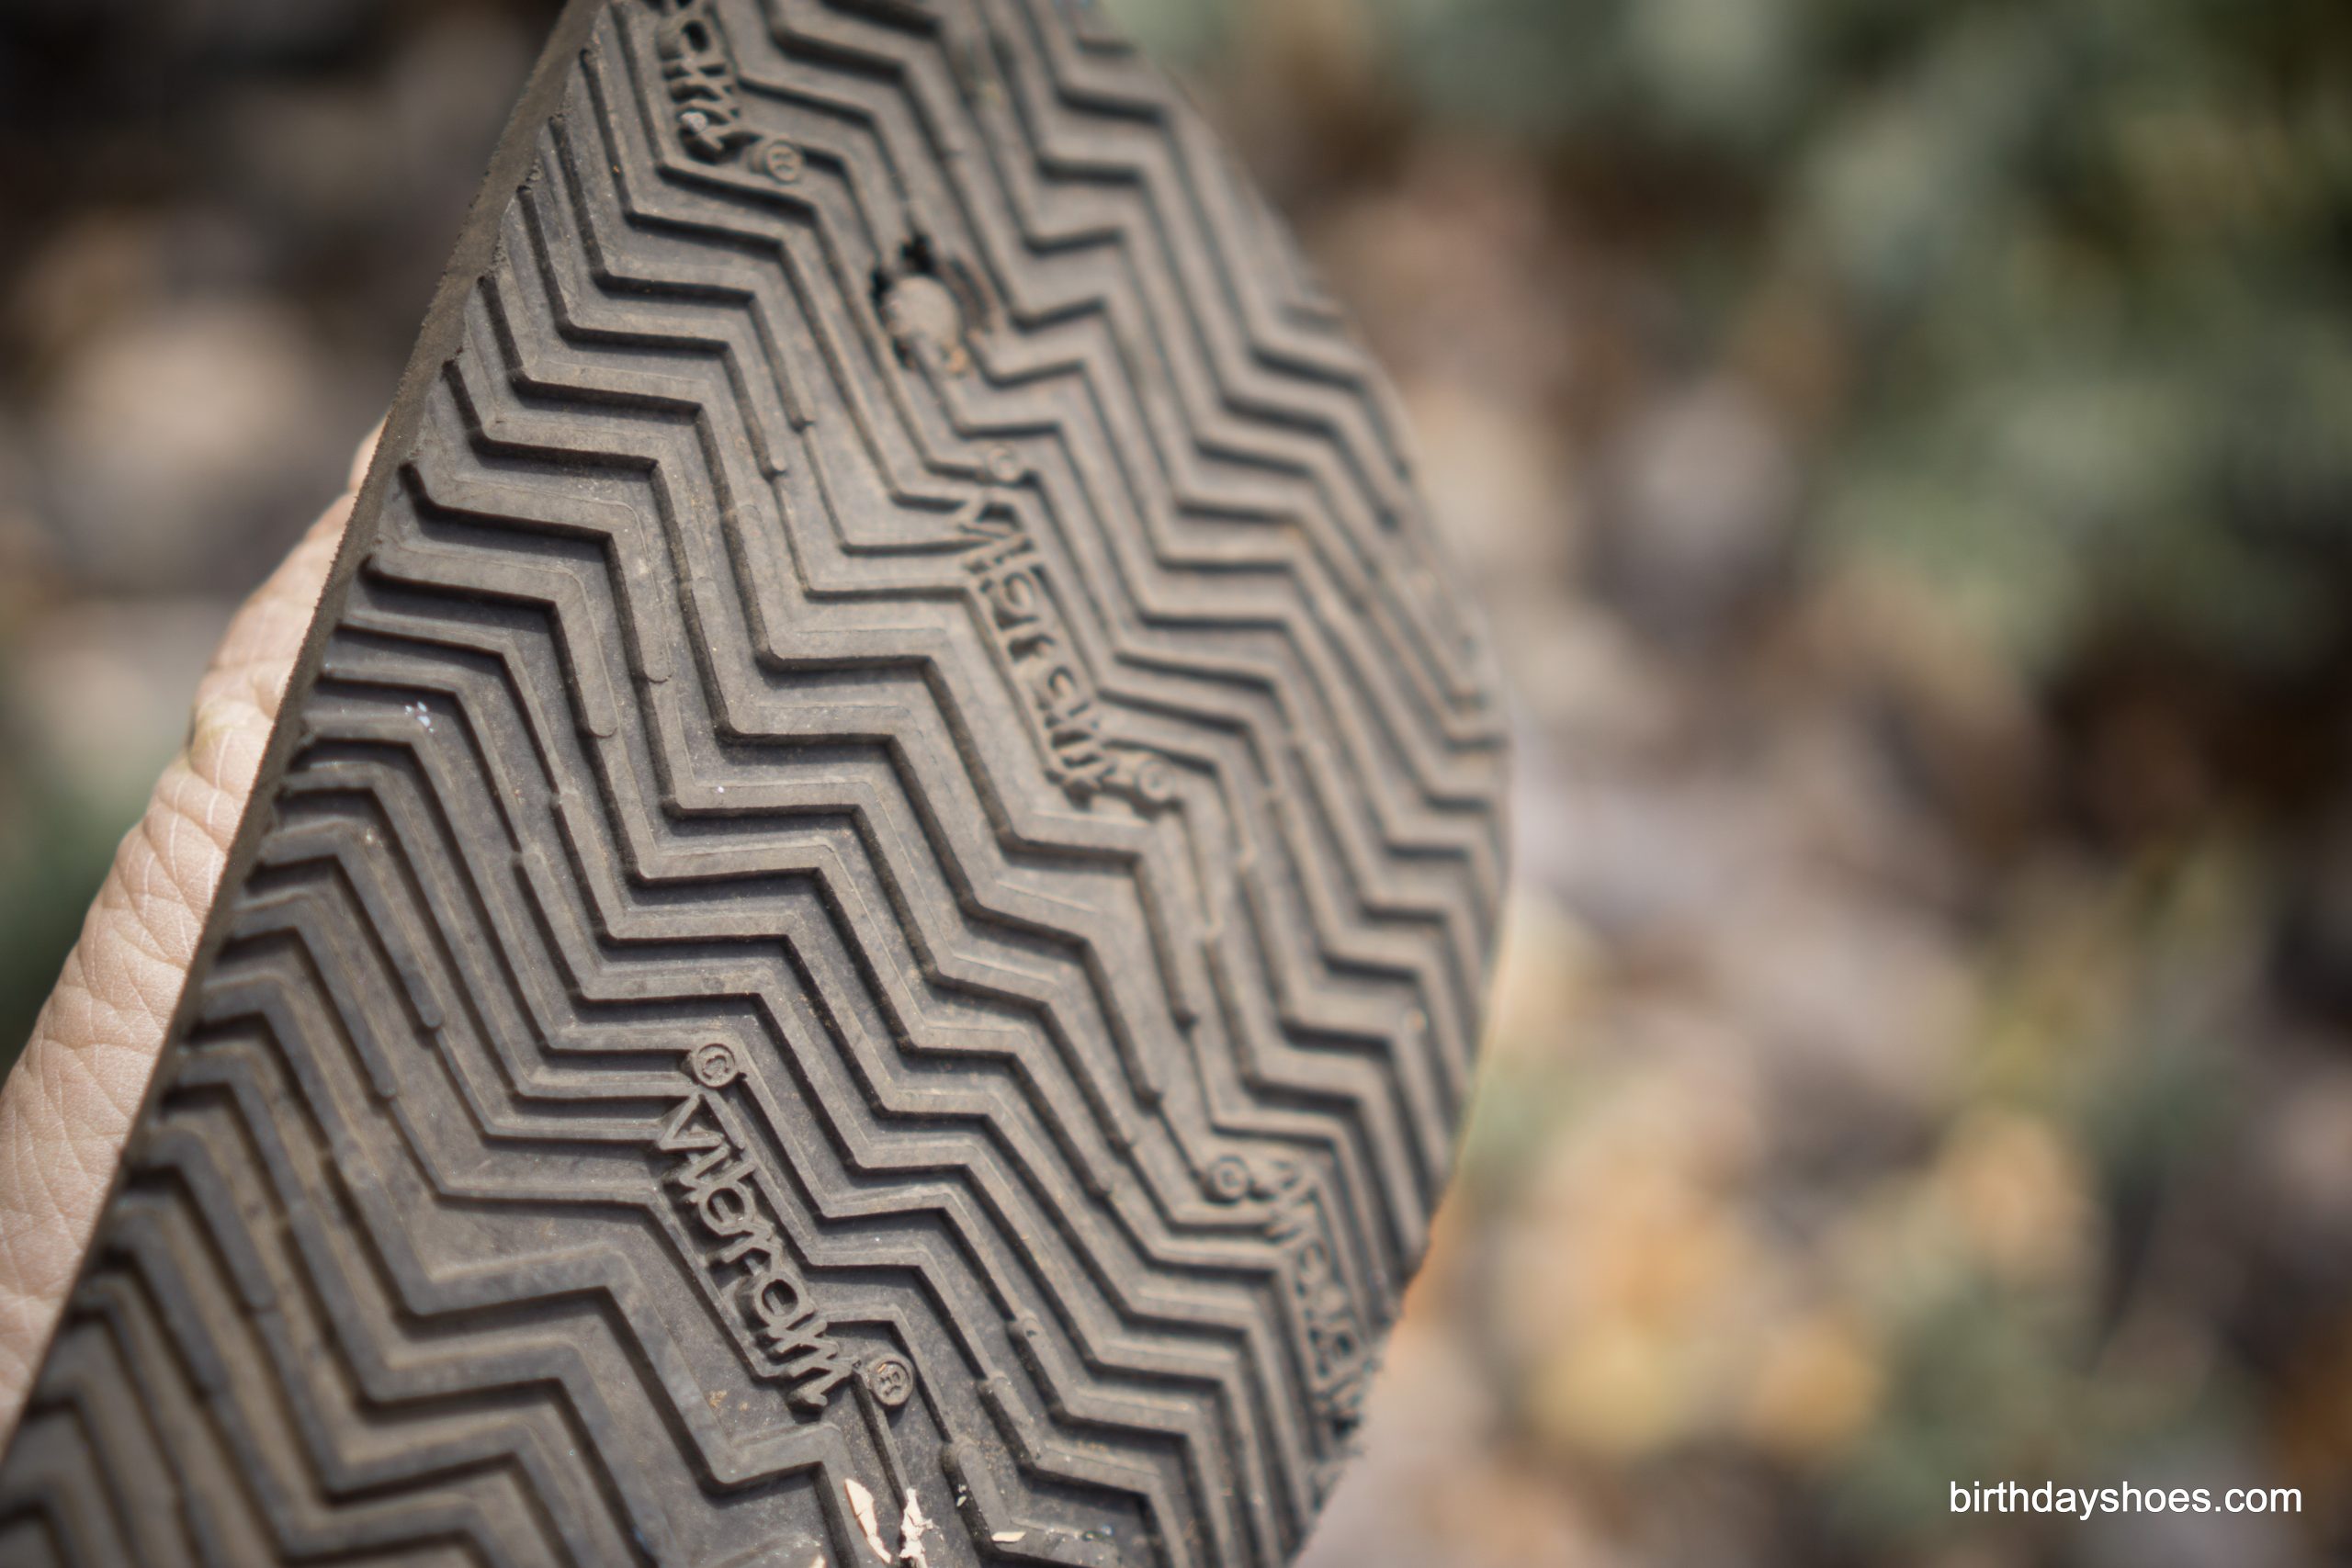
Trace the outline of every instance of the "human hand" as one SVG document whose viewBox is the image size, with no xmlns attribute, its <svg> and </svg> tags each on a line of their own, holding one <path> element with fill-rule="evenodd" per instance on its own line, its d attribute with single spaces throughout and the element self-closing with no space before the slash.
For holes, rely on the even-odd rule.
<svg viewBox="0 0 2352 1568">
<path fill-rule="evenodd" d="M 15 1427 L 40 1358 L 77 1272 L 166 1036 L 286 687 L 312 619 L 374 444 L 373 434 L 359 446 L 346 487 L 234 617 L 198 688 L 187 741 L 159 780 L 141 822 L 125 837 L 17 1066 L 0 1089 L 0 1440 Z"/>
</svg>

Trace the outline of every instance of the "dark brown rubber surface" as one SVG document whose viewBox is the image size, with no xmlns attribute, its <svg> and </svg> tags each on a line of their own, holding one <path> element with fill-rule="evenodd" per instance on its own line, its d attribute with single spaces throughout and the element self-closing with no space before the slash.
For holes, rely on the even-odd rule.
<svg viewBox="0 0 2352 1568">
<path fill-rule="evenodd" d="M 1377 1347 L 1422 1248 L 1466 1095 L 1501 877 L 1499 712 L 1465 615 L 1441 576 L 1380 383 L 1197 119 L 1084 6 L 1045 0 L 580 0 L 566 16 L 499 158 L 400 398 L 119 1190 L 0 1477 L 0 1560 L 8 1564 L 517 1563 L 1242 1565 L 1288 1562 L 1344 1456 Z"/>
</svg>

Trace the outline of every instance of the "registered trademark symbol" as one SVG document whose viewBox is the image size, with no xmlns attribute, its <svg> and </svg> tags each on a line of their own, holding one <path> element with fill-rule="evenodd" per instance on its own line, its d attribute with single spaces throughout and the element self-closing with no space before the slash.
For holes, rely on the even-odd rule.
<svg viewBox="0 0 2352 1568">
<path fill-rule="evenodd" d="M 868 1386 L 876 1400 L 886 1407 L 894 1409 L 905 1404 L 913 1393 L 915 1382 L 914 1371 L 905 1360 L 893 1355 L 876 1360 L 870 1365 L 866 1373 Z"/>
<path fill-rule="evenodd" d="M 710 1089 L 719 1089 L 734 1081 L 741 1074 L 741 1067 L 733 1053 L 727 1044 L 710 1042 L 695 1048 L 688 1056 L 688 1068 L 696 1080 Z"/>
<path fill-rule="evenodd" d="M 1214 1162 L 1205 1172 L 1208 1193 L 1216 1201 L 1227 1203 L 1238 1202 L 1247 1196 L 1252 1181 L 1247 1164 L 1238 1156 L 1227 1156 Z"/>
<path fill-rule="evenodd" d="M 805 156 L 797 145 L 786 140 L 778 138 L 769 141 L 761 153 L 761 164 L 765 172 L 778 183 L 787 185 L 797 182 L 805 166 Z"/>
</svg>

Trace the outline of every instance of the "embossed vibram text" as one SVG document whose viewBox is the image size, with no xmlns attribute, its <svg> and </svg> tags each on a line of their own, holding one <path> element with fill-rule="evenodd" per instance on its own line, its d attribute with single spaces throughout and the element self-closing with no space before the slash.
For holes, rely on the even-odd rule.
<svg viewBox="0 0 2352 1568">
<path fill-rule="evenodd" d="M 758 138 L 743 122 L 734 71 L 711 0 L 650 0 L 660 18 L 655 39 L 662 74 L 681 141 L 695 156 L 712 162 L 722 160 Z"/>
<path fill-rule="evenodd" d="M 1371 1370 L 1372 1337 L 1339 1252 L 1336 1234 L 1318 1194 L 1307 1182 L 1295 1177 L 1279 1194 L 1267 1234 L 1282 1249 L 1284 1280 L 1294 1315 L 1295 1328 L 1304 1350 L 1313 1407 L 1334 1450 L 1351 1435 L 1361 1421 L 1365 1382 Z"/>
<path fill-rule="evenodd" d="M 812 1412 L 824 1410 L 831 1393 L 854 1370 L 829 1337 L 829 1325 L 811 1300 L 808 1286 L 786 1251 L 755 1166 L 727 1129 L 724 1103 L 714 1089 L 702 1087 L 680 1099 L 651 1137 L 651 1149 L 674 1160 L 664 1183 L 676 1188 L 676 1201 L 711 1247 L 699 1257 L 699 1278 L 761 1376 L 787 1382 L 795 1406 Z M 698 1050 L 693 1070 L 703 1080 L 733 1081 L 734 1065 L 717 1058 L 720 1046 Z"/>
<path fill-rule="evenodd" d="M 1104 792 L 1120 794 L 1147 807 L 1163 805 L 1170 796 L 1166 770 L 1159 761 L 1105 738 L 1102 705 L 1055 601 L 1043 558 L 1008 502 L 981 496 L 967 503 L 956 522 L 968 542 L 963 563 L 1003 664 L 1020 691 L 1046 761 L 1048 776 L 1080 805 Z M 1001 451 L 991 468 L 1017 477 L 1017 470 Z"/>
</svg>

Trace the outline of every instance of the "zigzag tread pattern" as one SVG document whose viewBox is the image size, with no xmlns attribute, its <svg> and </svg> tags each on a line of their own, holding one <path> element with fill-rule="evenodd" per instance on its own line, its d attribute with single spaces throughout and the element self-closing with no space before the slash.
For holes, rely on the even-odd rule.
<svg viewBox="0 0 2352 1568">
<path fill-rule="evenodd" d="M 1484 650 L 1436 560 L 1385 389 L 1271 219 L 1189 109 L 1076 0 L 574 0 L 523 105 L 396 406 L 230 884 L 89 1261 L 0 1471 L 0 1560 L 9 1563 L 859 1564 L 1209 1568 L 1287 1564 L 1312 1529 L 1442 1188 L 1468 1084 L 1502 878 L 1500 723 Z"/>
</svg>

